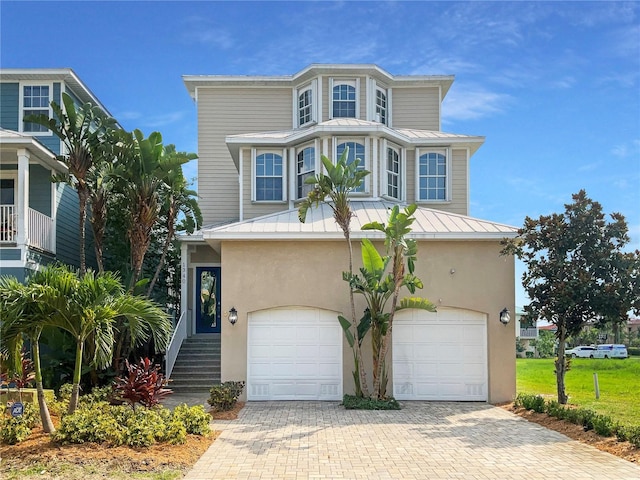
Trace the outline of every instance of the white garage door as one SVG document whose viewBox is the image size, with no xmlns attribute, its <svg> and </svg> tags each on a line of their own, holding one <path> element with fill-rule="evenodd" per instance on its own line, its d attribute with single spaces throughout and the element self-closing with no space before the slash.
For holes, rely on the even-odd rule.
<svg viewBox="0 0 640 480">
<path fill-rule="evenodd" d="M 248 320 L 248 357 L 247 390 L 248 400 L 342 400 L 342 332 L 335 312 L 308 308 L 279 308 L 250 313 Z"/>
<path fill-rule="evenodd" d="M 437 314 L 419 310 L 404 310 L 397 313 L 394 320 L 392 341 L 393 349 L 393 387 L 395 399 L 404 400 L 428 400 L 483 401 L 488 400 L 486 315 L 467 310 L 439 308 Z"/>
</svg>

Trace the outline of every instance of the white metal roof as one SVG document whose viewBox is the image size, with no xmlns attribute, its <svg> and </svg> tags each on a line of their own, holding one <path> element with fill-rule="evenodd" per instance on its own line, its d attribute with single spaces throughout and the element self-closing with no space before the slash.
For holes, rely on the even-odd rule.
<svg viewBox="0 0 640 480">
<path fill-rule="evenodd" d="M 298 209 L 292 209 L 239 222 L 203 230 L 199 232 L 204 240 L 316 240 L 344 239 L 343 234 L 333 218 L 333 211 L 328 204 L 321 204 L 308 210 L 306 223 L 301 223 L 298 219 Z M 414 215 L 416 219 L 412 226 L 411 238 L 426 240 L 495 240 L 515 236 L 518 228 L 498 223 L 423 207 L 419 207 Z M 374 221 L 384 223 L 388 222 L 388 211 L 396 204 L 383 200 L 370 199 L 370 200 L 352 200 L 351 205 L 354 215 L 352 219 L 352 239 L 369 238 L 383 238 L 382 232 L 361 230 L 362 225 Z"/>
</svg>

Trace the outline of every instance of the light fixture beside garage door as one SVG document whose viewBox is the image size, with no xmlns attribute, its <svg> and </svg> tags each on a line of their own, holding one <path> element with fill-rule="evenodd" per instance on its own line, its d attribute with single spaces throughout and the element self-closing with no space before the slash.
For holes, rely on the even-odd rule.
<svg viewBox="0 0 640 480">
<path fill-rule="evenodd" d="M 236 309 L 234 308 L 236 307 L 232 307 L 229 311 L 228 314 L 228 318 L 229 322 L 234 326 L 238 319 L 238 314 Z"/>
<path fill-rule="evenodd" d="M 510 313 L 509 311 L 506 307 L 500 312 L 499 317 L 501 323 L 506 326 L 510 321 Z"/>
</svg>

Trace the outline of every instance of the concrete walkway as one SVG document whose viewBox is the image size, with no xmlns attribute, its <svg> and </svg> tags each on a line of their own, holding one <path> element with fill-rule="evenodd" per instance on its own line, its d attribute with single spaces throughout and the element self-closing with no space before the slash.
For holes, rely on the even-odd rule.
<svg viewBox="0 0 640 480">
<path fill-rule="evenodd" d="M 500 408 L 478 403 L 450 403 L 404 402 L 403 410 L 389 412 L 347 411 L 334 402 L 249 402 L 235 421 L 216 421 L 213 426 L 222 433 L 186 476 L 189 480 L 231 479 L 482 479 L 635 480 L 640 479 L 639 466 L 570 439 L 558 433 L 529 422 Z"/>
</svg>

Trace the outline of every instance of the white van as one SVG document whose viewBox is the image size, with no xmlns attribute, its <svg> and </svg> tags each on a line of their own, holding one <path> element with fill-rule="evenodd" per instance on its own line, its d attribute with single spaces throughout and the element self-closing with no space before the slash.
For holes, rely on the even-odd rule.
<svg viewBox="0 0 640 480">
<path fill-rule="evenodd" d="M 628 354 L 626 346 L 621 344 L 604 344 L 602 345 L 598 345 L 596 350 L 594 353 L 594 358 L 628 358 Z"/>
</svg>

